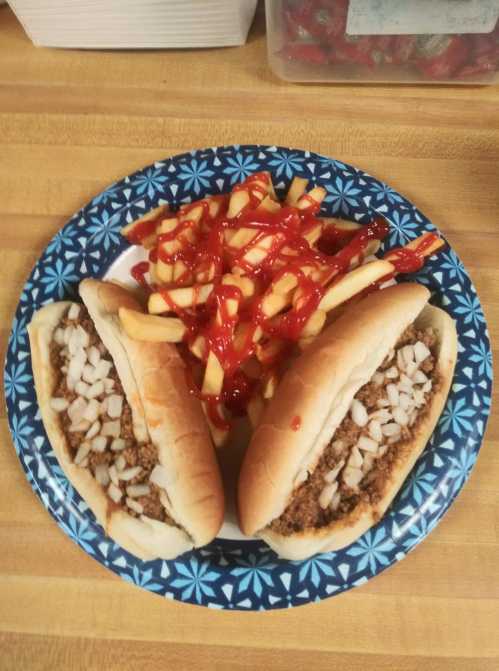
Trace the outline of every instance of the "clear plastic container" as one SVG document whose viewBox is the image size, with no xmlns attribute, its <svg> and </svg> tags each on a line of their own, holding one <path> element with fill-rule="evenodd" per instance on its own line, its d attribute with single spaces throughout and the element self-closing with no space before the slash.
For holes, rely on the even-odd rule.
<svg viewBox="0 0 499 671">
<path fill-rule="evenodd" d="M 468 15 L 472 5 L 452 0 L 434 0 L 425 8 L 417 4 L 429 0 L 399 0 L 396 7 L 393 0 L 378 0 L 370 5 L 366 0 L 266 0 L 268 55 L 272 70 L 284 80 L 298 82 L 356 82 L 483 84 L 499 82 L 499 0 L 484 0 L 481 10 L 474 2 L 475 16 Z"/>
</svg>

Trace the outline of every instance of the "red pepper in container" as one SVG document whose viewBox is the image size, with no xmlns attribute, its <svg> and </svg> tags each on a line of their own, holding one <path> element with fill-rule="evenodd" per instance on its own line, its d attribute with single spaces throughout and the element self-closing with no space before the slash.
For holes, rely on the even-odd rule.
<svg viewBox="0 0 499 671">
<path fill-rule="evenodd" d="M 420 36 L 417 41 L 417 47 L 415 63 L 419 70 L 429 79 L 447 79 L 452 77 L 466 62 L 469 56 L 469 43 L 461 35 L 433 35 L 431 36 Z"/>
<path fill-rule="evenodd" d="M 322 65 L 329 62 L 329 55 L 327 50 L 319 45 L 312 43 L 299 42 L 287 44 L 280 52 L 283 57 L 289 60 L 297 60 L 316 65 Z"/>
</svg>

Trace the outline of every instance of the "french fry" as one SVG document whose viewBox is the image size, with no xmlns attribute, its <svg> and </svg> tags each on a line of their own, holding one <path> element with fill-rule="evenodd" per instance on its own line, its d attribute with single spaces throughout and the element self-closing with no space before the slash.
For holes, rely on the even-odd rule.
<svg viewBox="0 0 499 671">
<path fill-rule="evenodd" d="M 261 309 L 267 318 L 271 318 L 280 312 L 286 307 L 290 304 L 291 299 L 291 295 L 281 295 L 273 293 L 265 295 L 261 301 Z"/>
<path fill-rule="evenodd" d="M 305 192 L 309 180 L 305 178 L 295 176 L 292 181 L 287 193 L 285 201 L 288 205 L 292 206 L 296 206 L 300 198 Z"/>
<path fill-rule="evenodd" d="M 248 248 L 240 260 L 237 261 L 232 271 L 243 275 L 245 272 L 244 266 L 248 264 L 254 267 L 260 265 L 268 255 L 273 245 L 281 243 L 285 241 L 284 235 L 279 233 L 261 236 L 252 244 Z"/>
<path fill-rule="evenodd" d="M 328 288 L 321 300 L 318 306 L 320 310 L 328 311 L 339 305 L 352 297 L 383 277 L 394 272 L 394 266 L 386 260 L 378 260 L 352 270 L 345 275 L 337 282 Z"/>
<path fill-rule="evenodd" d="M 281 205 L 276 201 L 271 198 L 270 195 L 264 196 L 264 198 L 256 208 L 257 211 L 264 211 L 272 213 L 278 212 L 281 208 Z"/>
<path fill-rule="evenodd" d="M 164 262 L 163 260 L 158 258 L 156 265 L 155 271 L 159 282 L 164 284 L 171 283 L 173 279 L 173 264 Z"/>
<path fill-rule="evenodd" d="M 310 246 L 313 246 L 321 236 L 323 228 L 322 222 L 315 222 L 312 224 L 307 226 L 303 231 L 302 236 L 306 239 Z"/>
<path fill-rule="evenodd" d="M 240 249 L 244 247 L 253 240 L 259 231 L 252 228 L 242 227 L 235 232 L 230 239 L 230 244 L 229 246 L 235 249 Z"/>
<path fill-rule="evenodd" d="M 206 340 L 204 336 L 198 335 L 190 345 L 189 348 L 192 353 L 199 359 L 204 359 L 206 347 Z"/>
<path fill-rule="evenodd" d="M 271 291 L 275 294 L 285 296 L 296 287 L 298 283 L 298 279 L 296 273 L 289 272 L 285 272 L 278 280 L 273 282 L 271 286 Z"/>
<path fill-rule="evenodd" d="M 209 427 L 210 433 L 213 443 L 216 448 L 221 448 L 225 443 L 228 437 L 229 432 L 225 429 L 221 429 L 213 424 L 207 415 L 207 422 Z"/>
<path fill-rule="evenodd" d="M 249 322 L 241 322 L 236 325 L 234 336 L 233 345 L 235 350 L 239 351 L 245 347 L 251 334 L 251 338 L 254 343 L 259 341 L 263 334 L 263 330 L 259 326 L 255 329 L 253 324 Z"/>
<path fill-rule="evenodd" d="M 204 207 L 200 204 L 190 209 L 186 212 L 181 213 L 180 218 L 181 223 L 185 221 L 190 221 L 194 223 L 194 224 L 198 224 L 202 217 L 204 212 Z"/>
<path fill-rule="evenodd" d="M 277 387 L 278 381 L 277 375 L 275 371 L 273 371 L 266 377 L 263 384 L 262 393 L 264 399 L 267 400 L 273 397 L 274 394 Z"/>
<path fill-rule="evenodd" d="M 318 335 L 321 331 L 326 321 L 327 314 L 325 310 L 318 310 L 314 311 L 305 324 L 301 333 L 302 338 L 310 337 Z"/>
<path fill-rule="evenodd" d="M 357 222 L 350 221 L 337 218 L 320 217 L 326 227 L 333 226 L 340 230 L 346 231 L 350 231 L 354 232 L 363 227 L 363 225 Z"/>
<path fill-rule="evenodd" d="M 203 380 L 202 391 L 202 395 L 219 396 L 222 390 L 224 375 L 224 371 L 217 357 L 213 351 L 209 351 L 208 357 Z"/>
<path fill-rule="evenodd" d="M 180 319 L 160 317 L 146 314 L 123 307 L 119 307 L 119 318 L 122 326 L 126 334 L 133 339 L 142 341 L 153 342 L 166 342 L 177 343 L 182 341 L 187 329 Z"/>
<path fill-rule="evenodd" d="M 260 394 L 254 394 L 250 399 L 248 403 L 247 409 L 247 413 L 252 427 L 255 428 L 258 424 L 265 408 L 265 403 L 263 399 Z"/>
<path fill-rule="evenodd" d="M 427 257 L 431 256 L 445 245 L 445 241 L 440 238 L 436 238 L 427 248 L 422 251 L 422 256 Z M 421 244 L 425 241 L 428 236 L 433 236 L 433 233 L 427 232 L 418 237 L 405 245 L 405 248 L 409 249 L 413 251 L 417 251 Z M 396 251 L 393 252 L 388 252 L 384 257 L 385 260 L 396 259 Z"/>
<path fill-rule="evenodd" d="M 211 282 L 207 284 L 176 288 L 153 293 L 149 296 L 148 305 L 148 310 L 150 314 L 159 314 L 169 311 L 175 311 L 176 308 L 183 309 L 196 306 L 205 303 L 212 291 L 214 286 Z"/>
<path fill-rule="evenodd" d="M 121 234 L 133 243 L 134 239 L 134 233 L 144 226 L 145 222 L 153 222 L 158 220 L 167 214 L 169 206 L 163 205 L 153 209 L 140 218 L 124 226 L 121 230 Z M 156 235 L 155 226 L 151 226 L 151 230 L 149 234 L 139 242 L 140 244 L 147 249 L 154 247 L 156 240 Z"/>
<path fill-rule="evenodd" d="M 296 207 L 301 210 L 309 208 L 311 206 L 311 202 L 315 205 L 320 205 L 324 199 L 326 195 L 326 190 L 322 187 L 313 187 L 309 192 L 304 194 L 299 198 L 297 202 Z"/>
<path fill-rule="evenodd" d="M 243 297 L 247 298 L 253 295 L 255 291 L 255 282 L 251 278 L 244 276 L 228 273 L 222 276 L 222 284 L 227 285 L 234 286 L 240 289 Z"/>
<path fill-rule="evenodd" d="M 370 240 L 361 254 L 356 255 L 350 260 L 349 268 L 352 269 L 359 265 L 364 258 L 375 255 L 379 249 L 381 244 L 379 240 Z"/>
<path fill-rule="evenodd" d="M 274 201 L 277 201 L 277 197 L 275 191 L 272 179 L 272 177 L 269 171 L 263 171 L 263 174 L 267 176 L 267 181 L 266 186 L 268 194 Z"/>
<path fill-rule="evenodd" d="M 233 191 L 230 197 L 228 210 L 227 215 L 228 218 L 234 218 L 249 204 L 250 200 L 250 196 L 247 190 L 242 189 L 242 190 Z"/>
</svg>

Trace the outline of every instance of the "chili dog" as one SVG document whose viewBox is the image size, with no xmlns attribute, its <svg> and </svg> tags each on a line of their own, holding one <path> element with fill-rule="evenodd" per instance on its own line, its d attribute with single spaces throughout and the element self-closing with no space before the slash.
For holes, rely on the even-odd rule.
<svg viewBox="0 0 499 671">
<path fill-rule="evenodd" d="M 216 459 L 200 403 L 188 391 L 182 362 L 173 344 L 132 341 L 122 329 L 117 315 L 120 308 L 141 311 L 141 307 L 126 290 L 114 284 L 87 279 L 80 284 L 80 295 L 84 303 L 60 302 L 50 304 L 36 312 L 28 328 L 35 386 L 44 426 L 55 453 L 67 477 L 85 500 L 108 535 L 129 551 L 142 559 L 173 558 L 190 549 L 206 544 L 214 538 L 222 523 L 224 503 L 221 480 Z"/>
<path fill-rule="evenodd" d="M 349 545 L 382 517 L 427 443 L 442 411 L 449 391 L 457 355 L 457 336 L 454 322 L 444 311 L 428 304 L 429 291 L 421 285 L 405 283 L 375 292 L 349 308 L 309 346 L 286 373 L 253 436 L 241 469 L 238 492 L 240 526 L 244 533 L 261 537 L 282 557 L 297 560 Z"/>
</svg>

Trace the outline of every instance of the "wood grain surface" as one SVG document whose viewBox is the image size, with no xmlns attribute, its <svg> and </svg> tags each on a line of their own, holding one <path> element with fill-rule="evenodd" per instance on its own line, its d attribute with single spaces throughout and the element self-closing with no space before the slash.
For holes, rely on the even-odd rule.
<svg viewBox="0 0 499 671">
<path fill-rule="evenodd" d="M 467 265 L 483 302 L 497 359 L 499 331 L 499 88 L 298 86 L 278 81 L 267 68 L 262 10 L 243 48 L 178 52 L 86 52 L 34 49 L 7 6 L 0 10 L 0 341 L 3 361 L 12 316 L 23 284 L 40 252 L 69 216 L 109 183 L 159 158 L 190 149 L 227 143 L 274 143 L 314 150 L 354 164 L 384 180 L 411 199 L 438 225 Z M 123 582 L 82 552 L 61 532 L 29 488 L 12 446 L 2 403 L 0 433 L 0 670 L 63 669 L 233 670 L 237 669 L 314 670 L 341 668 L 354 671 L 368 669 L 484 671 L 499 669 L 499 424 L 497 414 L 491 418 L 486 439 L 470 481 L 437 529 L 404 561 L 355 590 L 317 604 L 268 613 L 219 612 L 164 600 Z"/>
</svg>

